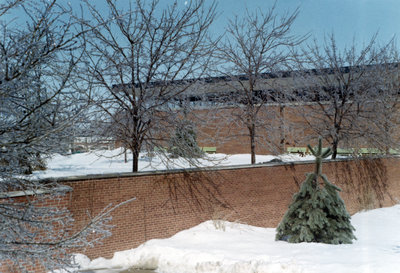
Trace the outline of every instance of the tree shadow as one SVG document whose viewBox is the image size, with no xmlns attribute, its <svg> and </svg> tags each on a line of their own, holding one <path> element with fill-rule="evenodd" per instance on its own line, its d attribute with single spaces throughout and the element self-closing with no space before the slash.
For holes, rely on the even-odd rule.
<svg viewBox="0 0 400 273">
<path fill-rule="evenodd" d="M 379 207 L 383 207 L 388 199 L 393 202 L 395 201 L 389 191 L 388 170 L 384 158 L 356 158 L 346 164 L 338 162 L 339 163 L 335 169 L 335 178 L 338 185 L 343 185 L 348 194 L 350 194 L 352 198 L 356 203 L 357 209 L 360 210 L 366 209 L 367 210 Z"/>
<path fill-rule="evenodd" d="M 161 207 L 171 207 L 175 214 L 179 208 L 186 207 L 190 208 L 191 211 L 196 212 L 212 213 L 217 208 L 232 209 L 227 200 L 222 195 L 220 189 L 221 182 L 224 180 L 223 175 L 214 171 L 201 170 L 197 171 L 184 171 L 178 174 L 166 174 L 155 184 L 159 187 L 168 192 L 168 196 Z"/>
</svg>

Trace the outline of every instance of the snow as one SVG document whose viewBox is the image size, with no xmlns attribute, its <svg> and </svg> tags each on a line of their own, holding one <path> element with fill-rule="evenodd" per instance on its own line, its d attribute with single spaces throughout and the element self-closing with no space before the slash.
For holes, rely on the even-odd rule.
<svg viewBox="0 0 400 273">
<path fill-rule="evenodd" d="M 114 150 L 94 151 L 95 152 L 66 155 L 61 155 L 57 154 L 47 160 L 47 170 L 34 172 L 34 177 L 40 178 L 57 177 L 73 176 L 95 174 L 101 174 L 131 172 L 132 166 L 132 160 L 129 152 L 128 155 L 128 162 L 124 163 L 124 156 L 121 149 Z M 190 168 L 195 166 L 191 165 L 187 161 L 181 158 L 175 159 L 166 159 L 159 156 L 149 157 L 144 153 L 140 153 L 139 171 L 145 171 Z M 234 155 L 218 154 L 208 154 L 205 159 L 199 159 L 196 165 L 202 167 L 239 165 L 250 164 L 250 154 L 238 154 Z M 286 154 L 281 156 L 263 155 L 257 155 L 256 159 L 258 163 L 268 162 L 273 159 L 277 158 L 283 161 L 314 160 L 313 156 L 309 155 L 302 157 L 295 154 Z"/>
<path fill-rule="evenodd" d="M 99 258 L 91 261 L 81 254 L 77 255 L 77 263 L 81 265 L 82 270 L 108 269 L 100 272 L 114 272 L 133 267 L 138 268 L 157 269 L 157 272 L 168 273 L 202 272 L 213 273 L 246 273 L 250 272 L 265 273 L 296 273 L 304 272 L 311 273 L 315 272 L 322 273 L 340 272 L 345 273 L 357 272 L 372 273 L 390 273 L 399 272 L 400 264 L 400 233 L 397 229 L 400 225 L 400 204 L 392 207 L 372 210 L 358 213 L 352 216 L 352 223 L 356 229 L 355 233 L 358 239 L 353 244 L 341 245 L 332 245 L 313 243 L 290 244 L 282 241 L 274 241 L 275 229 L 256 227 L 237 223 L 208 221 L 187 230 L 182 231 L 167 239 L 155 239 L 148 241 L 137 248 L 115 253 L 112 259 Z M 217 224 L 222 224 L 223 228 L 216 229 Z"/>
</svg>

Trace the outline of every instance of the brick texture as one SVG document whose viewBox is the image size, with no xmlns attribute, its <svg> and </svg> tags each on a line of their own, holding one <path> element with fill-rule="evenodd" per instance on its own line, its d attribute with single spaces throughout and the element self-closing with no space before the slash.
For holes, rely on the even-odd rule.
<svg viewBox="0 0 400 273">
<path fill-rule="evenodd" d="M 210 219 L 221 219 L 240 222 L 263 227 L 276 227 L 282 218 L 293 196 L 298 190 L 307 172 L 311 172 L 315 166 L 311 163 L 289 164 L 278 164 L 274 163 L 249 167 L 190 172 L 179 172 L 125 176 L 71 181 L 63 183 L 73 188 L 69 206 L 79 226 L 87 222 L 86 211 L 93 215 L 110 203 L 115 204 L 133 197 L 138 199 L 112 212 L 114 227 L 112 236 L 104 241 L 102 245 L 84 251 L 91 259 L 101 256 L 110 258 L 113 252 L 136 247 L 147 240 L 155 238 L 165 238 Z M 326 162 L 322 168 L 329 180 L 342 188 L 341 195 L 351 215 L 360 210 L 393 205 L 400 200 L 400 171 L 398 167 L 400 159 L 395 158 Z"/>
</svg>

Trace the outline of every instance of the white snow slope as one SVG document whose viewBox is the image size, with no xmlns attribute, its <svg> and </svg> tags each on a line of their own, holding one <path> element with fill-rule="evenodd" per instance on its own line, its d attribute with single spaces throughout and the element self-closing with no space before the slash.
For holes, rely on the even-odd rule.
<svg viewBox="0 0 400 273">
<path fill-rule="evenodd" d="M 345 273 L 370 273 L 374 272 L 391 273 L 400 272 L 400 205 L 357 213 L 352 218 L 352 222 L 356 229 L 357 240 L 352 244 L 342 245 L 334 245 L 311 243 L 290 244 L 282 241 L 274 241 L 275 229 L 255 227 L 236 223 L 224 222 L 225 230 L 216 229 L 213 221 L 208 221 L 190 229 L 182 231 L 167 239 L 153 239 L 134 249 L 115 253 L 114 257 L 110 260 L 99 258 L 91 261 L 80 254 L 76 256 L 83 269 L 109 268 L 109 271 L 100 272 L 114 272 L 132 267 L 153 269 L 157 268 L 157 272 L 170 273 L 215 273 L 247 273 L 252 272 L 263 273 L 298 272 L 311 273 L 315 272 L 322 273 L 340 272 Z"/>
<path fill-rule="evenodd" d="M 57 154 L 47 160 L 47 170 L 34 172 L 34 177 L 40 178 L 51 177 L 76 176 L 80 175 L 130 172 L 132 168 L 132 161 L 130 153 L 128 153 L 128 162 L 124 163 L 124 156 L 121 149 L 98 151 L 88 153 L 74 154 L 66 156 Z M 157 156 L 150 158 L 145 153 L 141 153 L 139 163 L 139 171 L 144 171 L 187 168 L 193 167 L 186 161 L 180 158 L 176 159 L 167 159 Z M 233 165 L 250 164 L 250 154 L 238 154 L 234 155 L 218 154 L 208 154 L 206 159 L 201 159 L 195 164 L 198 166 L 226 166 Z M 295 154 L 286 154 L 281 156 L 263 155 L 257 155 L 256 159 L 258 163 L 267 162 L 275 158 L 278 158 L 284 161 L 314 160 L 313 156 L 309 155 L 302 157 Z"/>
</svg>

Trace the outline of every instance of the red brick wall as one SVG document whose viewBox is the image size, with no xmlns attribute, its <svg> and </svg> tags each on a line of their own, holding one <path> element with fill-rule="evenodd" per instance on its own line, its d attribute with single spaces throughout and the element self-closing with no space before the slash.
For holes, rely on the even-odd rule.
<svg viewBox="0 0 400 273">
<path fill-rule="evenodd" d="M 272 105 L 267 105 L 259 111 L 258 115 L 256 133 L 256 154 L 280 154 L 284 152 L 287 147 L 305 147 L 309 144 L 316 144 L 319 135 L 309 127 L 308 122 L 312 123 L 322 123 L 327 118 L 323 115 L 317 116 L 318 111 L 321 111 L 316 104 L 306 104 L 302 105 L 288 105 L 282 108 Z M 195 110 L 188 116 L 196 126 L 199 146 L 209 146 L 216 147 L 218 153 L 234 154 L 243 153 L 250 153 L 250 143 L 249 132 L 244 123 L 235 118 L 239 116 L 244 117 L 244 113 L 241 108 L 233 107 L 200 109 Z M 339 144 L 339 148 L 363 148 L 374 147 L 374 144 L 365 139 L 353 135 L 346 139 L 342 139 Z M 399 138 L 399 128 L 391 128 L 392 132 L 391 136 L 394 140 Z M 371 124 L 369 123 L 363 125 L 372 130 Z"/>
<path fill-rule="evenodd" d="M 203 172 L 164 172 L 88 178 L 61 181 L 73 188 L 69 206 L 76 219 L 78 225 L 84 225 L 87 210 L 93 215 L 110 203 L 116 204 L 133 197 L 138 199 L 112 212 L 114 228 L 112 236 L 93 249 L 88 249 L 84 252 L 91 258 L 102 256 L 110 258 L 113 252 L 136 247 L 147 240 L 155 238 L 166 238 L 181 230 L 189 228 L 209 219 L 225 219 L 265 227 L 276 227 L 283 216 L 292 197 L 305 177 L 305 173 L 312 171 L 315 165 L 309 163 L 293 164 L 275 164 L 259 165 L 253 167 L 220 169 Z M 400 170 L 397 166 L 400 162 L 398 158 L 367 160 L 326 162 L 323 166 L 323 171 L 331 181 L 342 188 L 342 196 L 350 213 L 355 213 L 361 209 L 393 205 L 400 200 Z"/>
</svg>

